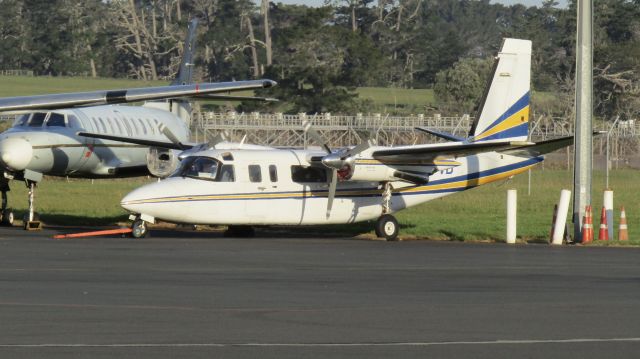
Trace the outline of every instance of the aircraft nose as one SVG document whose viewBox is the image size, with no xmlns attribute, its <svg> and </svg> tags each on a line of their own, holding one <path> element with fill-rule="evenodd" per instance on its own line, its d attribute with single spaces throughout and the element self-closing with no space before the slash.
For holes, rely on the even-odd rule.
<svg viewBox="0 0 640 359">
<path fill-rule="evenodd" d="M 149 209 L 149 205 L 153 203 L 154 199 L 158 197 L 158 193 L 163 193 L 156 188 L 162 183 L 152 183 L 150 184 L 144 185 L 128 193 L 121 201 L 121 206 L 128 211 L 134 213 L 142 213 Z"/>
<path fill-rule="evenodd" d="M 0 160 L 6 168 L 17 171 L 24 170 L 32 159 L 33 149 L 30 143 L 23 138 L 10 137 L 0 140 Z"/>
</svg>

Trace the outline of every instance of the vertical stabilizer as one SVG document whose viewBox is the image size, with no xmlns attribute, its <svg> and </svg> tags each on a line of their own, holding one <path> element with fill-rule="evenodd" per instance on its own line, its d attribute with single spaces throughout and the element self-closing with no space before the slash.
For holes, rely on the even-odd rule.
<svg viewBox="0 0 640 359">
<path fill-rule="evenodd" d="M 183 55 L 178 74 L 171 85 L 184 85 L 193 83 L 193 73 L 194 62 L 193 62 L 196 44 L 196 29 L 198 24 L 198 20 L 194 18 L 189 25 L 187 33 L 187 37 L 184 44 Z"/>
<path fill-rule="evenodd" d="M 497 59 L 488 89 L 478 115 L 471 129 L 469 141 L 474 142 L 499 140 L 526 141 L 528 137 L 529 124 L 531 56 L 532 43 L 528 40 L 506 38 Z"/>
</svg>

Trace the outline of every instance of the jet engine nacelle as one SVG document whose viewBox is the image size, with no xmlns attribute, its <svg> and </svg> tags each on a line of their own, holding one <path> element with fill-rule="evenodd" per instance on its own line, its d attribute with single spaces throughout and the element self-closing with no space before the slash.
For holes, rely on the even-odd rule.
<svg viewBox="0 0 640 359">
<path fill-rule="evenodd" d="M 150 147 L 147 154 L 147 167 L 150 173 L 155 177 L 164 178 L 172 174 L 177 168 L 179 164 L 179 160 L 175 150 L 155 147 Z"/>
</svg>

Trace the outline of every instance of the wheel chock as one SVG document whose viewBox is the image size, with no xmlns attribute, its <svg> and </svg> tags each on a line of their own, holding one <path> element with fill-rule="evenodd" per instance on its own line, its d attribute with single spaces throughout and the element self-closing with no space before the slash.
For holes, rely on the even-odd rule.
<svg viewBox="0 0 640 359">
<path fill-rule="evenodd" d="M 86 232 L 74 233 L 68 234 L 54 235 L 53 238 L 56 239 L 77 238 L 96 236 L 131 233 L 133 229 L 129 228 L 118 228 L 120 229 L 105 230 Z"/>
<path fill-rule="evenodd" d="M 30 231 L 37 231 L 42 229 L 42 222 L 38 221 L 30 221 L 25 224 L 25 230 Z"/>
</svg>

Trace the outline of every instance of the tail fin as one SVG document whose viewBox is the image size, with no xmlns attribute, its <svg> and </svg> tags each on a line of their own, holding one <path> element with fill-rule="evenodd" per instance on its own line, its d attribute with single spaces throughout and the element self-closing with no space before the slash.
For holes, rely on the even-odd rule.
<svg viewBox="0 0 640 359">
<path fill-rule="evenodd" d="M 532 43 L 528 40 L 506 38 L 503 43 L 502 49 L 498 55 L 490 83 L 485 94 L 480 110 L 480 114 L 477 116 L 469 134 L 469 142 L 504 140 L 519 141 L 526 141 L 528 137 L 529 125 L 530 82 L 531 64 L 531 53 Z"/>
<path fill-rule="evenodd" d="M 187 36 L 185 40 L 182 60 L 180 66 L 178 74 L 171 85 L 184 85 L 193 83 L 193 68 L 194 64 L 193 61 L 196 44 L 196 29 L 199 21 L 195 18 L 190 23 L 187 32 Z"/>
</svg>

